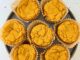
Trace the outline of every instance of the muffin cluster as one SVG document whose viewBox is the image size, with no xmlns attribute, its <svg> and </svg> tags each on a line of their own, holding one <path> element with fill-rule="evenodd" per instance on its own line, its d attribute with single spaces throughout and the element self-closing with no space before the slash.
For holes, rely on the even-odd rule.
<svg viewBox="0 0 80 60">
<path fill-rule="evenodd" d="M 9 19 L 6 21 L 1 30 L 1 38 L 4 43 L 11 48 L 10 54 L 11 60 L 38 60 L 40 56 L 40 60 L 70 60 L 70 53 L 69 49 L 74 47 L 77 43 L 78 43 L 79 39 L 80 34 L 79 36 L 80 29 L 79 31 L 79 26 L 76 20 L 71 18 L 66 18 L 66 17 L 68 14 L 68 9 L 65 4 L 64 4 L 62 0 L 40 0 L 42 1 L 34 0 L 16 0 L 16 1 L 12 6 L 13 13 L 17 16 L 18 19 L 15 18 Z M 43 50 L 45 51 L 40 52 L 38 51 Z M 59 41 L 57 42 L 54 41 Z"/>
</svg>

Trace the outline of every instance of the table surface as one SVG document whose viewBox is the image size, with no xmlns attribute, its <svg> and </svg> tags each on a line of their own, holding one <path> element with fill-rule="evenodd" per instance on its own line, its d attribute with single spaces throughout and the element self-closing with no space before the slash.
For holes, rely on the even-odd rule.
<svg viewBox="0 0 80 60">
<path fill-rule="evenodd" d="M 11 11 L 11 7 L 12 3 L 16 0 L 0 0 L 0 28 L 1 28 L 7 19 L 10 14 L 12 10 Z M 78 0 L 63 0 L 66 5 L 72 12 L 77 21 L 80 23 L 80 1 Z M 8 53 L 3 42 L 0 40 L 0 60 L 10 60 L 9 54 Z M 73 54 L 73 58 L 70 60 L 80 60 L 80 43 L 78 43 L 78 47 L 74 55 Z"/>
</svg>

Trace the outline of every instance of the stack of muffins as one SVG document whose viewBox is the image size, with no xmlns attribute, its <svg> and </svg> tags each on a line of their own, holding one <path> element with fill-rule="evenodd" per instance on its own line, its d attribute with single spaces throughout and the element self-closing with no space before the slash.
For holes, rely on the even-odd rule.
<svg viewBox="0 0 80 60">
<path fill-rule="evenodd" d="M 3 27 L 1 31 L 1 38 L 5 44 L 11 47 L 12 48 L 10 53 L 11 59 L 12 60 L 37 60 L 38 58 L 38 56 L 40 56 L 40 60 L 70 60 L 70 55 L 69 48 L 72 48 L 78 43 L 79 39 L 79 26 L 78 24 L 74 19 L 68 18 L 65 19 L 65 18 L 68 13 L 68 9 L 63 2 L 64 1 L 58 0 L 41 0 L 41 2 L 40 4 L 38 0 L 15 0 L 17 1 L 13 4 L 12 8 L 14 13 L 19 19 L 11 19 L 7 20 Z M 40 13 L 41 12 L 44 18 L 43 19 L 43 20 L 38 19 L 38 17 Z M 44 52 L 38 53 L 38 49 L 36 48 L 40 48 L 45 49 Z M 23 22 L 22 21 L 26 22 L 26 23 L 30 22 L 30 23 L 27 27 L 28 28 L 24 28 L 26 27 Z M 61 42 L 59 43 L 53 43 L 56 39 L 54 38 L 57 38 L 58 42 Z M 51 25 L 48 24 L 53 24 Z M 24 42 L 29 42 L 27 43 Z"/>
</svg>

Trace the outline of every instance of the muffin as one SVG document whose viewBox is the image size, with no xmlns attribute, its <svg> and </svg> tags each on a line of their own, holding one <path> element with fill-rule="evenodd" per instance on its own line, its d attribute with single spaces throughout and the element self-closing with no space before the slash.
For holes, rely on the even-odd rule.
<svg viewBox="0 0 80 60">
<path fill-rule="evenodd" d="M 16 47 L 12 49 L 10 55 L 11 53 L 11 60 L 37 60 L 37 52 L 35 48 L 34 47 L 34 46 L 27 44 L 23 44 L 21 45 Z"/>
<path fill-rule="evenodd" d="M 58 44 L 51 46 L 47 51 L 46 49 L 45 53 L 41 54 L 41 60 L 69 60 L 69 58 L 70 58 L 68 49 L 63 46 L 59 44 Z"/>
<path fill-rule="evenodd" d="M 53 28 L 51 28 L 45 23 L 41 21 L 37 20 L 33 22 L 28 26 L 27 30 L 28 28 L 27 32 L 28 32 L 27 36 L 29 37 L 27 37 L 31 42 L 32 43 L 39 47 L 46 48 L 44 47 L 48 47 L 55 38 L 54 31 L 51 29 Z"/>
<path fill-rule="evenodd" d="M 59 39 L 59 41 L 60 41 L 65 44 L 70 46 L 69 47 L 71 46 L 69 45 L 73 45 L 77 42 L 79 35 L 79 28 L 77 22 L 72 19 L 64 19 L 64 21 L 58 24 L 56 30 L 57 28 L 56 32 Z"/>
<path fill-rule="evenodd" d="M 1 37 L 2 37 L 2 39 L 6 45 L 12 46 L 20 43 L 24 41 L 26 37 L 25 34 L 26 36 L 26 31 L 22 23 L 16 19 L 11 19 L 9 20 L 3 25 Z"/>
<path fill-rule="evenodd" d="M 39 10 L 39 5 L 37 0 L 17 0 L 13 5 L 12 7 L 15 14 L 19 17 L 25 21 L 29 21 L 34 19 L 38 16 L 39 12 L 40 8 Z"/>
<path fill-rule="evenodd" d="M 47 21 L 54 23 L 58 22 L 64 18 L 67 14 L 68 13 L 68 9 L 61 0 L 42 0 L 42 4 L 41 2 L 42 8 L 42 12 L 44 17 L 45 17 Z"/>
</svg>

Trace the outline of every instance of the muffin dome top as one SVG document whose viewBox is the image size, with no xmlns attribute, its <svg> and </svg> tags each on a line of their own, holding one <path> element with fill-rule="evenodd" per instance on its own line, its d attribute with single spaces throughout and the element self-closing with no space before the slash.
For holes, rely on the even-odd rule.
<svg viewBox="0 0 80 60">
<path fill-rule="evenodd" d="M 31 35 L 30 33 L 31 37 L 31 39 L 35 44 L 40 46 L 44 46 L 44 47 L 48 45 L 52 42 L 52 38 L 54 37 L 54 34 L 51 28 L 50 29 L 47 25 L 43 24 L 39 24 L 35 26 L 34 26 L 31 31 Z"/>
</svg>

